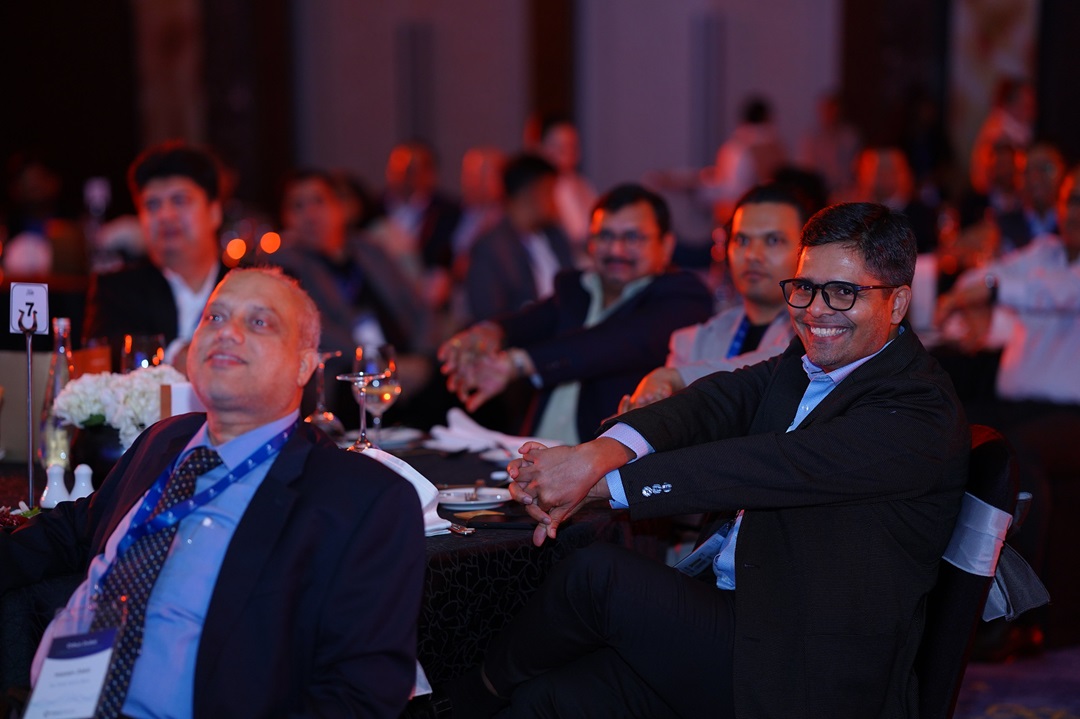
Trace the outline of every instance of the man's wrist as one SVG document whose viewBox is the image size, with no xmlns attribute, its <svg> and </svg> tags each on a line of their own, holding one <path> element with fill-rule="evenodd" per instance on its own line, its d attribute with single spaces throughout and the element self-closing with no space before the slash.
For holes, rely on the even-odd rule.
<svg viewBox="0 0 1080 719">
<path fill-rule="evenodd" d="M 535 366 L 527 352 L 523 349 L 519 348 L 511 348 L 506 351 L 515 372 L 515 378 L 527 377 L 536 389 L 542 388 L 543 384 L 543 380 L 537 372 Z"/>
</svg>

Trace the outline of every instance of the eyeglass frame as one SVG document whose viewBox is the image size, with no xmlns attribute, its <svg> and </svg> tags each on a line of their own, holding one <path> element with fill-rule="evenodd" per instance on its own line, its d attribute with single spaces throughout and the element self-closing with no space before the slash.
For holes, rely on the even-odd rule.
<svg viewBox="0 0 1080 719">
<path fill-rule="evenodd" d="M 791 278 L 779 282 L 786 302 L 790 306 L 796 309 L 804 309 L 812 305 L 819 289 L 826 305 L 831 309 L 838 312 L 847 312 L 853 308 L 858 298 L 859 291 L 881 289 L 896 289 L 905 285 L 857 285 L 846 281 L 834 280 L 819 284 L 798 278 Z M 839 285 L 853 292 L 851 304 L 846 308 L 842 309 L 834 306 L 826 289 L 827 285 Z M 804 305 L 799 305 L 792 302 L 789 296 L 786 285 L 797 282 L 811 286 L 810 298 Z"/>
</svg>

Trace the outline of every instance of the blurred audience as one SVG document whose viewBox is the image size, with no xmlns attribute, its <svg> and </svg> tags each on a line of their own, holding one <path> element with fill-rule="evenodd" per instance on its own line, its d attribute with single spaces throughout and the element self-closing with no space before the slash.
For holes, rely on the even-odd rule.
<svg viewBox="0 0 1080 719">
<path fill-rule="evenodd" d="M 1025 246 L 1035 237 L 1045 234 L 1058 234 L 1058 225 L 1056 207 L 1058 193 L 1065 170 L 1064 161 L 1058 149 L 1047 143 L 1039 143 L 1029 149 L 1023 161 L 1023 169 L 1020 175 L 1020 207 L 997 215 L 996 220 L 1000 235 L 1000 252 L 1004 254 Z"/>
<path fill-rule="evenodd" d="M 858 132 L 844 117 L 840 93 L 829 93 L 818 100 L 817 124 L 801 138 L 797 159 L 798 165 L 822 175 L 829 193 L 834 193 L 848 188 L 854 183 L 854 166 L 861 144 Z"/>
<path fill-rule="evenodd" d="M 8 160 L 6 177 L 7 205 L 4 227 L 0 229 L 0 245 L 3 249 L 2 259 L 5 276 L 9 279 L 40 279 L 53 273 L 63 275 L 85 275 L 88 270 L 88 252 L 84 235 L 80 226 L 61 207 L 62 177 L 41 153 L 28 151 L 17 153 Z"/>
<path fill-rule="evenodd" d="M 1006 77 L 1000 79 L 995 87 L 992 108 L 980 128 L 972 149 L 970 172 L 970 183 L 977 192 L 986 192 L 991 181 L 994 147 L 1004 145 L 1015 148 L 1026 148 L 1033 142 L 1033 130 L 1036 113 L 1036 100 L 1033 85 L 1020 78 Z"/>
<path fill-rule="evenodd" d="M 386 186 L 383 201 L 387 214 L 402 231 L 409 244 L 408 252 L 419 254 L 423 263 L 425 278 L 422 287 L 428 306 L 441 309 L 447 307 L 451 291 L 451 269 L 453 261 L 453 235 L 461 214 L 460 206 L 438 191 L 438 164 L 435 152 L 427 143 L 415 140 L 394 146 L 389 156 L 385 173 Z"/>
<path fill-rule="evenodd" d="M 855 193 L 853 199 L 857 201 L 878 203 L 905 214 L 916 237 L 918 253 L 932 252 L 937 246 L 937 213 L 914 195 L 913 178 L 909 163 L 901 150 L 894 146 L 867 147 L 860 152 L 857 164 Z"/>
<path fill-rule="evenodd" d="M 399 271 L 392 258 L 361 234 L 348 229 L 346 209 L 329 174 L 318 170 L 301 170 L 287 177 L 283 185 L 281 211 L 284 245 L 280 251 L 264 258 L 301 282 L 318 307 L 322 321 L 322 351 L 341 351 L 343 356 L 326 360 L 326 377 L 352 371 L 353 353 L 358 344 L 392 344 L 398 353 L 398 376 L 404 397 L 415 398 L 433 376 L 433 365 L 424 353 L 433 351 L 431 314 L 421 300 L 417 287 Z M 329 409 L 350 424 L 356 415 L 350 387 L 342 382 L 327 383 L 327 404 Z M 304 405 L 314 405 L 313 387 L 309 387 Z"/>
<path fill-rule="evenodd" d="M 629 184 L 617 186 L 599 199 L 593 213 L 588 248 L 596 270 L 567 270 L 556 276 L 554 296 L 523 309 L 470 327 L 443 345 L 439 351 L 448 386 L 471 412 L 502 392 L 516 379 L 528 379 L 540 392 L 536 408 L 521 431 L 570 444 L 592 436 L 602 419 L 610 415 L 622 396 L 631 392 L 642 375 L 663 362 L 668 337 L 674 329 L 705 320 L 710 315 L 711 297 L 696 275 L 668 268 L 674 243 L 668 207 L 661 197 L 638 185 Z"/>
<path fill-rule="evenodd" d="M 225 272 L 217 233 L 222 220 L 219 165 L 212 152 L 177 141 L 168 141 L 145 150 L 129 168 L 128 181 L 146 243 L 147 257 L 114 272 L 92 275 L 83 325 L 83 345 L 106 338 L 112 350 L 114 367 L 118 367 L 123 335 L 163 335 L 166 343 L 165 361 L 184 371 L 187 347 L 210 294 Z"/>
<path fill-rule="evenodd" d="M 715 166 L 702 171 L 702 196 L 714 205 L 714 217 L 722 224 L 731 217 L 735 201 L 753 186 L 772 180 L 776 171 L 786 162 L 787 151 L 777 129 L 772 121 L 772 107 L 764 97 L 752 97 L 745 102 L 740 123 L 717 151 Z"/>
<path fill-rule="evenodd" d="M 730 274 L 743 303 L 710 318 L 707 322 L 677 330 L 671 336 L 666 365 L 652 371 L 639 383 L 632 396 L 624 397 L 618 408 L 619 414 L 663 399 L 705 375 L 720 371 L 730 371 L 780 354 L 788 345 L 794 334 L 780 281 L 794 277 L 798 258 L 800 232 L 810 213 L 810 206 L 795 190 L 776 183 L 754 187 L 737 202 L 725 251 Z"/>
<path fill-rule="evenodd" d="M 557 117 L 546 119 L 541 128 L 539 151 L 556 169 L 558 173 L 554 190 L 555 204 L 562 227 L 572 242 L 581 267 L 588 261 L 585 244 L 589 228 L 591 211 L 597 196 L 596 190 L 589 181 L 580 174 L 579 167 L 581 159 L 580 139 L 577 127 L 567 119 Z"/>
<path fill-rule="evenodd" d="M 561 270 L 569 269 L 573 266 L 570 242 L 558 224 L 554 192 L 558 174 L 555 167 L 539 156 L 523 154 L 513 158 L 506 164 L 502 178 L 505 207 L 504 218 L 493 228 L 478 239 L 469 254 L 465 286 L 468 315 L 471 322 L 486 320 L 498 314 L 517 310 L 529 303 L 548 298 L 553 293 L 555 276 Z"/>
<path fill-rule="evenodd" d="M 463 156 L 460 177 L 462 202 L 462 216 L 453 234 L 452 247 L 455 263 L 455 278 L 462 278 L 469 252 L 479 237 L 494 227 L 503 217 L 503 202 L 504 196 L 503 175 L 506 158 L 502 151 L 493 147 L 482 146 L 470 148 Z"/>
</svg>

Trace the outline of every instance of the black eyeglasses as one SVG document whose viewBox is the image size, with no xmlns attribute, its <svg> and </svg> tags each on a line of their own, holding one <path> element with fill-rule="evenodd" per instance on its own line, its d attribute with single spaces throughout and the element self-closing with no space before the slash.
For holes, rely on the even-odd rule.
<svg viewBox="0 0 1080 719">
<path fill-rule="evenodd" d="M 783 291 L 787 303 L 794 308 L 805 308 L 810 306 L 814 299 L 819 289 L 827 306 L 836 311 L 848 311 L 853 307 L 860 291 L 897 288 L 902 285 L 857 285 L 842 281 L 832 281 L 820 284 L 798 279 L 787 279 L 779 283 Z"/>
</svg>

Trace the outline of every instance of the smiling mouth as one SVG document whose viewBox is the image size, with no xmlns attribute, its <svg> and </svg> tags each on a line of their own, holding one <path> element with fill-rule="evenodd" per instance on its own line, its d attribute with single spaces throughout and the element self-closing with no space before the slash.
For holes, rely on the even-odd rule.
<svg viewBox="0 0 1080 719">
<path fill-rule="evenodd" d="M 809 327 L 809 330 L 812 335 L 816 337 L 833 337 L 838 336 L 846 331 L 846 329 L 842 327 Z"/>
</svg>

